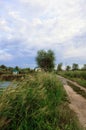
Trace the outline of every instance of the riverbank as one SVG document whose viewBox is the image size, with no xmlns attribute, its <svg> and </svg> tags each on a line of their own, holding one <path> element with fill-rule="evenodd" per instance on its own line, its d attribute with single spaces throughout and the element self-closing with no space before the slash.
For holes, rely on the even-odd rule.
<svg viewBox="0 0 86 130">
<path fill-rule="evenodd" d="M 20 80 L 25 78 L 25 74 L 19 74 L 15 75 L 11 74 L 2 74 L 4 75 L 0 75 L 0 80 L 3 81 L 9 81 L 16 80 Z"/>
</svg>

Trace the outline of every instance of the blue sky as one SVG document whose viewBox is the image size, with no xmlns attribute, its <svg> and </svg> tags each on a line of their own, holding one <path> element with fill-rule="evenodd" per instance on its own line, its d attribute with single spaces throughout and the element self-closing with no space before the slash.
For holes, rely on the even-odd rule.
<svg viewBox="0 0 86 130">
<path fill-rule="evenodd" d="M 33 68 L 37 66 L 35 60 L 36 55 L 38 50 L 44 49 L 46 50 L 51 49 L 53 50 L 55 54 L 56 60 L 55 64 L 57 65 L 58 63 L 63 62 L 64 65 L 70 65 L 73 63 L 77 63 L 81 65 L 86 63 L 86 0 L 71 0 L 73 1 L 67 0 L 15 0 L 0 0 L 0 64 L 4 64 L 8 66 L 15 66 L 17 65 L 21 67 L 29 67 Z"/>
</svg>

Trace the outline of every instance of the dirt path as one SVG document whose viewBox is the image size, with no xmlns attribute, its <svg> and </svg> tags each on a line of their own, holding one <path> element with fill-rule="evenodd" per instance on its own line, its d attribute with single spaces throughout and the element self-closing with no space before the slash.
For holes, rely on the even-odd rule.
<svg viewBox="0 0 86 130">
<path fill-rule="evenodd" d="M 65 80 L 63 81 L 67 83 L 67 81 L 71 83 L 80 88 L 80 89 L 85 91 L 86 93 L 86 88 L 83 87 L 75 82 L 65 78 L 61 76 L 57 76 L 61 79 L 59 80 Z"/>
<path fill-rule="evenodd" d="M 68 95 L 70 100 L 70 104 L 69 105 L 72 110 L 76 113 L 78 117 L 80 122 L 81 122 L 81 124 L 85 129 L 86 127 L 86 99 L 82 97 L 82 96 L 78 94 L 68 85 L 67 84 L 67 80 L 65 78 L 61 77 L 58 78 L 63 82 L 63 84 L 65 89 Z"/>
</svg>

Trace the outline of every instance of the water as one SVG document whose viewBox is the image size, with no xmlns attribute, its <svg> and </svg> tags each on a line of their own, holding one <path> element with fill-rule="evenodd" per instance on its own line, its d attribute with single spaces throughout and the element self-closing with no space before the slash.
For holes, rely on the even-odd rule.
<svg viewBox="0 0 86 130">
<path fill-rule="evenodd" d="M 10 81 L 0 81 L 0 88 L 6 88 L 11 85 L 12 87 L 16 87 L 17 86 L 17 82 L 15 83 L 14 83 Z"/>
<path fill-rule="evenodd" d="M 0 88 L 4 88 L 8 87 L 11 83 L 10 81 L 4 81 L 2 82 L 1 80 L 0 84 Z"/>
</svg>

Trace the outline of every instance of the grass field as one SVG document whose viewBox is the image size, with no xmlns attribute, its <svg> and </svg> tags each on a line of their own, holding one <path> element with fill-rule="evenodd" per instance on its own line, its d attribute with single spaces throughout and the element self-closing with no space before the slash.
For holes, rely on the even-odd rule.
<svg viewBox="0 0 86 130">
<path fill-rule="evenodd" d="M 58 80 L 56 75 L 55 74 L 43 73 L 45 74 L 37 73 L 39 74 L 35 74 L 32 76 L 27 76 L 25 80 L 20 83 L 17 87 L 8 87 L 0 96 L 0 130 L 82 130 L 80 127 L 79 123 L 76 118 L 74 113 L 69 109 L 67 99 L 68 101 L 66 93 L 60 81 Z"/>
</svg>

